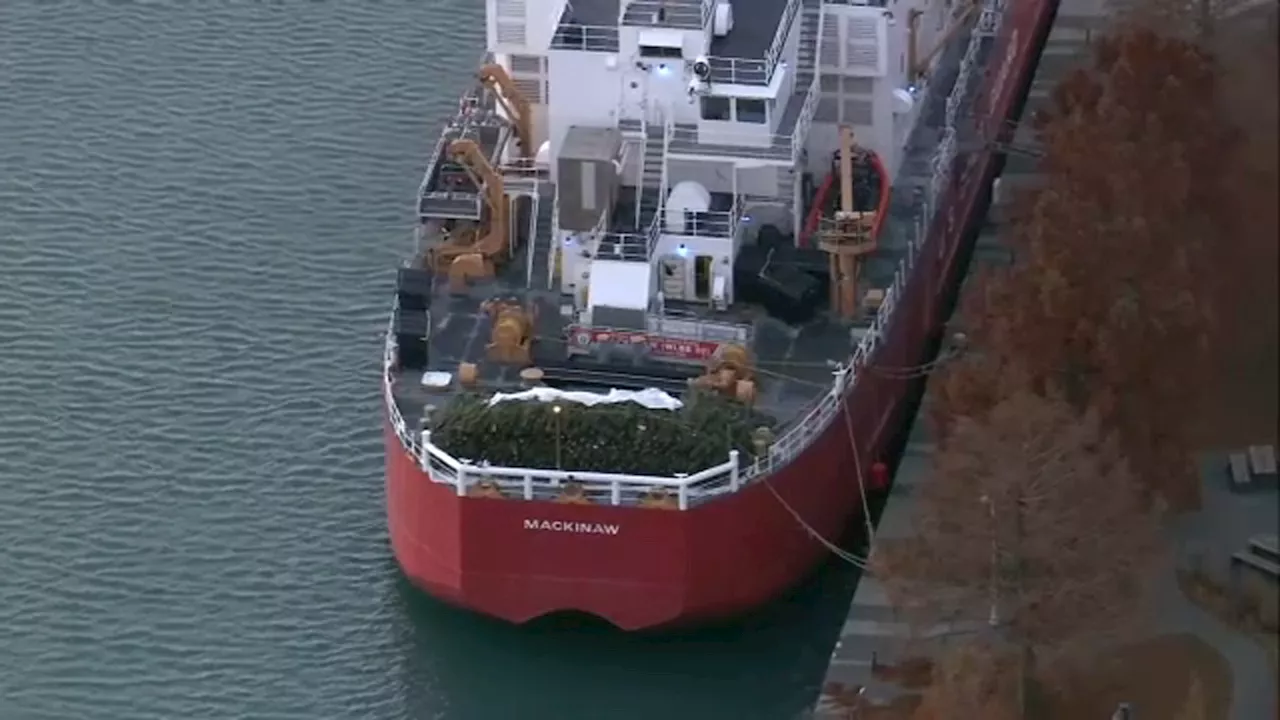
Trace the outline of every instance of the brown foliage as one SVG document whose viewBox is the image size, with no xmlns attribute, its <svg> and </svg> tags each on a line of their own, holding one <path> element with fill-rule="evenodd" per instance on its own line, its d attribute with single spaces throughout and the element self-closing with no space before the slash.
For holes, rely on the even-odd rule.
<svg viewBox="0 0 1280 720">
<path fill-rule="evenodd" d="M 1019 713 L 1017 707 L 1016 676 L 1011 659 L 990 646 L 979 643 L 969 643 L 947 653 L 935 667 L 933 682 L 923 694 L 921 703 L 912 716 L 912 720 L 1017 720 Z"/>
<path fill-rule="evenodd" d="M 1095 414 L 1080 418 L 1069 404 L 1022 391 L 999 403 L 984 419 L 961 419 L 935 457 L 934 479 L 920 487 L 911 538 L 877 549 L 876 568 L 894 602 L 916 628 L 933 628 L 942 623 L 986 623 L 994 601 L 1001 636 L 1050 664 L 1135 625 L 1144 607 L 1146 589 L 1158 562 L 1159 530 L 1154 517 L 1141 507 L 1130 471 L 1117 455 L 1114 442 L 1103 436 Z"/>
<path fill-rule="evenodd" d="M 1213 60 L 1196 45 L 1136 29 L 1099 42 L 1093 68 L 1070 75 L 1055 91 L 1050 109 L 1038 116 L 1046 152 L 1043 162 L 1044 186 L 1032 194 L 1006 240 L 1017 256 L 1012 268 L 987 277 L 980 291 L 963 306 L 967 327 L 982 358 L 959 363 L 941 383 L 938 410 L 943 416 L 979 416 L 1004 394 L 1015 368 L 1038 394 L 1062 393 L 1078 410 L 1095 409 L 1105 429 L 1116 435 L 1138 478 L 1177 507 L 1195 506 L 1198 487 L 1186 440 L 1200 405 L 1197 393 L 1205 387 L 1212 308 L 1211 251 L 1221 232 L 1221 215 L 1229 195 L 1224 162 L 1233 144 L 1215 109 L 1217 82 Z"/>
<path fill-rule="evenodd" d="M 1203 682 L 1198 674 L 1193 673 L 1183 706 L 1175 720 L 1207 720 L 1206 709 L 1207 704 Z"/>
</svg>

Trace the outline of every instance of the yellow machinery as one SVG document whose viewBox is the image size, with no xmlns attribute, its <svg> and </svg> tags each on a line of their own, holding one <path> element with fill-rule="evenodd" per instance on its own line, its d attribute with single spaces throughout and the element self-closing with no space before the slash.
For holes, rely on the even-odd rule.
<svg viewBox="0 0 1280 720">
<path fill-rule="evenodd" d="M 527 160 L 533 159 L 537 149 L 533 146 L 532 127 L 532 115 L 529 102 L 517 88 L 504 67 L 495 63 L 483 65 L 479 73 L 479 79 L 484 88 L 492 93 L 507 115 L 515 131 L 521 157 Z"/>
<path fill-rule="evenodd" d="M 744 403 L 751 404 L 755 398 L 754 368 L 751 363 L 750 355 L 746 348 L 737 344 L 724 344 L 719 346 L 707 365 L 705 374 L 692 380 L 693 387 L 709 390 L 730 397 L 735 397 Z"/>
<path fill-rule="evenodd" d="M 481 308 L 491 317 L 491 331 L 490 342 L 486 348 L 488 357 L 491 361 L 508 364 L 527 365 L 531 362 L 531 351 L 534 329 L 534 317 L 532 312 L 514 302 L 486 301 Z"/>
<path fill-rule="evenodd" d="M 970 18 L 981 10 L 981 1 L 971 0 L 967 7 L 957 14 L 930 51 L 921 58 L 918 48 L 918 27 L 920 19 L 924 13 L 919 10 L 911 10 L 908 16 L 908 30 L 907 65 L 910 70 L 909 81 L 913 83 L 928 74 L 929 67 L 933 60 L 959 30 L 963 28 Z"/>
<path fill-rule="evenodd" d="M 877 211 L 858 212 L 854 206 L 853 179 L 854 135 L 850 126 L 840 126 L 840 157 L 841 204 L 833 221 L 824 223 L 820 237 L 820 248 L 829 254 L 829 264 L 832 312 L 842 318 L 853 318 L 857 313 L 856 291 L 861 257 L 876 251 L 876 240 L 872 235 Z"/>
<path fill-rule="evenodd" d="M 509 209 L 502 178 L 493 169 L 474 140 L 464 138 L 453 141 L 447 149 L 450 155 L 467 173 L 471 180 L 484 194 L 486 205 L 486 217 L 477 230 L 459 229 L 450 233 L 443 243 L 428 250 L 428 262 L 435 272 L 448 272 L 451 287 L 456 291 L 464 289 L 467 281 L 474 278 L 492 276 L 496 266 L 506 260 L 509 248 Z"/>
</svg>

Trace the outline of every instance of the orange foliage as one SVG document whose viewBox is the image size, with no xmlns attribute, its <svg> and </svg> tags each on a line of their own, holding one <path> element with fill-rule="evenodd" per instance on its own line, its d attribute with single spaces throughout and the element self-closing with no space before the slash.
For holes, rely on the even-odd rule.
<svg viewBox="0 0 1280 720">
<path fill-rule="evenodd" d="M 981 643 L 971 643 L 945 654 L 935 668 L 933 682 L 923 694 L 921 703 L 912 715 L 912 720 L 1018 720 L 1016 674 L 1009 659 Z"/>
<path fill-rule="evenodd" d="M 1046 152 L 1043 162 L 1044 187 L 1031 195 L 1006 239 L 1017 257 L 1011 268 L 992 274 L 962 309 L 979 357 L 958 363 L 938 387 L 940 415 L 978 417 L 1002 396 L 1015 369 L 1038 394 L 1062 393 L 1079 410 L 1094 409 L 1106 430 L 1115 434 L 1140 481 L 1176 507 L 1193 507 L 1198 500 L 1198 485 L 1186 440 L 1198 413 L 1205 384 L 1212 318 L 1211 251 L 1222 235 L 1222 214 L 1230 196 L 1224 161 L 1233 146 L 1216 109 L 1217 81 L 1213 59 L 1193 44 L 1135 29 L 1099 42 L 1093 69 L 1077 71 L 1056 89 L 1050 109 L 1038 117 Z"/>
<path fill-rule="evenodd" d="M 1132 476 L 1093 413 L 1081 418 L 1068 403 L 1017 391 L 980 420 L 958 420 L 947 443 L 935 455 L 934 477 L 917 490 L 912 536 L 877 548 L 874 568 L 904 618 L 917 628 L 934 628 L 943 623 L 976 623 L 968 631 L 986 628 L 994 603 L 999 635 L 1016 647 L 1030 649 L 1050 666 L 1138 624 L 1144 610 L 1148 583 L 1158 568 L 1160 538 L 1156 518 L 1142 508 Z"/>
</svg>

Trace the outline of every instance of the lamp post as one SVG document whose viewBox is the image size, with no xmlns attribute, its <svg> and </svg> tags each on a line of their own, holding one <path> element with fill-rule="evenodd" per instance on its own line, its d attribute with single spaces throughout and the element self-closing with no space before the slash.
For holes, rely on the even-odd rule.
<svg viewBox="0 0 1280 720">
<path fill-rule="evenodd" d="M 984 494 L 980 498 L 981 503 L 986 506 L 990 520 L 991 538 L 991 567 L 990 590 L 990 607 L 988 623 L 991 628 L 999 626 L 998 600 L 999 562 L 995 506 L 990 497 Z"/>
<path fill-rule="evenodd" d="M 558 405 L 554 405 L 552 409 L 554 417 L 555 447 L 555 459 L 557 471 L 562 469 L 561 456 L 561 416 L 562 408 Z"/>
</svg>

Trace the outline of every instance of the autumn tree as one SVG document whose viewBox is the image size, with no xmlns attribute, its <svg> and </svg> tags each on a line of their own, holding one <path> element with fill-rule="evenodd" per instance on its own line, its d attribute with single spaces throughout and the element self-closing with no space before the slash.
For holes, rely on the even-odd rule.
<svg viewBox="0 0 1280 720">
<path fill-rule="evenodd" d="M 938 410 L 944 435 L 950 417 L 979 417 L 1000 399 L 1012 367 L 1026 374 L 1035 393 L 1061 392 L 1078 411 L 1094 410 L 1107 433 L 1116 435 L 1138 478 L 1177 507 L 1194 507 L 1199 491 L 1186 440 L 1204 388 L 1213 308 L 1208 276 L 1214 243 L 1220 236 L 1220 216 L 1230 189 L 1222 166 L 1232 142 L 1215 109 L 1216 76 L 1212 59 L 1195 44 L 1143 30 L 1130 30 L 1099 41 L 1093 66 L 1065 78 L 1037 120 L 1045 148 L 1042 186 L 1030 195 L 1005 239 L 1016 255 L 1012 267 L 992 273 L 961 309 L 976 357 L 956 364 L 940 382 Z"/>
<path fill-rule="evenodd" d="M 912 537 L 877 547 L 874 568 L 898 609 L 912 626 L 935 633 L 940 626 L 962 633 L 972 632 L 1013 649 L 1019 660 L 1020 689 L 1030 679 L 1130 627 L 1142 616 L 1147 586 L 1159 564 L 1159 530 L 1154 516 L 1142 508 L 1133 478 L 1112 439 L 1103 434 L 1096 413 L 1081 418 L 1067 402 L 1020 390 L 996 405 L 984 418 L 959 420 L 935 457 L 933 477 L 917 491 Z"/>
<path fill-rule="evenodd" d="M 922 695 L 921 702 L 912 715 L 912 720 L 1017 720 L 1019 715 L 1014 684 L 1015 675 L 1012 661 L 1007 652 L 984 642 L 966 642 L 942 654 L 934 668 L 932 682 Z"/>
</svg>

